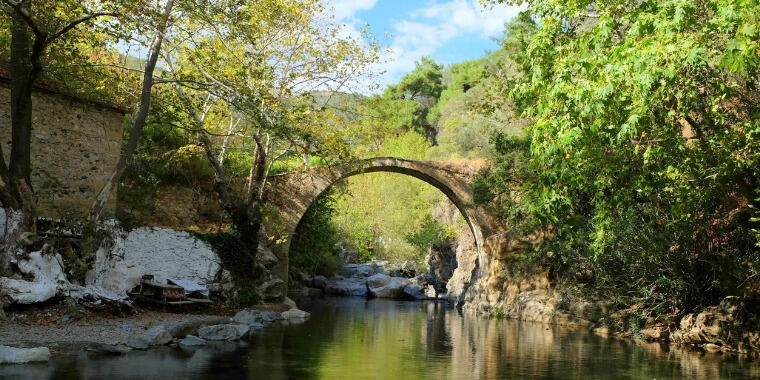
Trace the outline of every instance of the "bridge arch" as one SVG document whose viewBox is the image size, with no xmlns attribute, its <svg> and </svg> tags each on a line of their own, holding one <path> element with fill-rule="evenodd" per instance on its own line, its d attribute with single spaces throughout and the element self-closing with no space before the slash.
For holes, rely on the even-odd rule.
<svg viewBox="0 0 760 380">
<path fill-rule="evenodd" d="M 477 172 L 477 168 L 462 167 L 449 163 L 410 160 L 392 157 L 380 157 L 369 159 L 270 176 L 265 194 L 265 201 L 276 210 L 276 217 L 271 217 L 265 220 L 264 226 L 269 246 L 281 262 L 276 270 L 283 279 L 288 277 L 288 258 L 291 240 L 299 223 L 311 204 L 326 190 L 340 180 L 362 174 L 378 172 L 386 172 L 407 175 L 423 181 L 435 187 L 445 194 L 459 210 L 471 230 L 479 253 L 483 250 L 484 236 L 488 236 L 487 222 L 483 217 L 481 210 L 473 205 L 473 199 L 471 183 Z"/>
</svg>

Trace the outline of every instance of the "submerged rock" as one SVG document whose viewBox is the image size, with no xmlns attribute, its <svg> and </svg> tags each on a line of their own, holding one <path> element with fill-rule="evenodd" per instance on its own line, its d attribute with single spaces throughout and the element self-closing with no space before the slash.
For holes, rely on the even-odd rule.
<svg viewBox="0 0 760 380">
<path fill-rule="evenodd" d="M 51 356 L 50 351 L 47 347 L 27 348 L 18 348 L 0 345 L 0 364 L 21 364 L 35 362 L 48 362 Z"/>
<path fill-rule="evenodd" d="M 214 341 L 230 341 L 239 340 L 248 333 L 250 329 L 248 325 L 244 324 L 224 324 L 222 325 L 215 325 L 204 327 L 199 330 L 199 337 L 205 340 Z"/>
</svg>

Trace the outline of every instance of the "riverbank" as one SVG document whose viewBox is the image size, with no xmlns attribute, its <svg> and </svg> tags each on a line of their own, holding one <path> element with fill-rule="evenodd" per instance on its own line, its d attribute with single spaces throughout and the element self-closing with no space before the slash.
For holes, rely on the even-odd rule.
<svg viewBox="0 0 760 380">
<path fill-rule="evenodd" d="M 301 323 L 309 318 L 309 313 L 299 310 L 291 300 L 287 299 L 285 303 L 261 305 L 248 309 L 222 309 L 199 311 L 176 312 L 172 313 L 152 310 L 140 310 L 127 315 L 118 316 L 105 313 L 80 310 L 76 313 L 62 304 L 10 311 L 0 327 L 0 364 L 16 364 L 44 361 L 62 353 L 80 350 L 102 354 L 122 354 L 135 350 L 146 350 L 164 346 L 200 347 L 221 342 L 233 342 L 248 338 L 257 331 L 278 324 L 288 324 Z"/>
</svg>

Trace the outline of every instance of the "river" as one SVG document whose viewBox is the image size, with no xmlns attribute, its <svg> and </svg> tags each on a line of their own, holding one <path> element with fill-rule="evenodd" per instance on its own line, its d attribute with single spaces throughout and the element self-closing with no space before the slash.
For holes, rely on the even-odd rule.
<svg viewBox="0 0 760 380">
<path fill-rule="evenodd" d="M 760 376 L 760 364 L 731 355 L 701 353 L 673 346 L 602 338 L 585 331 L 576 331 L 554 326 L 513 321 L 499 321 L 461 314 L 456 310 L 438 302 L 409 302 L 352 298 L 303 299 L 298 306 L 312 312 L 312 317 L 302 324 L 271 327 L 259 332 L 247 343 L 233 343 L 191 350 L 167 347 L 145 352 L 135 351 L 122 356 L 93 356 L 80 350 L 71 350 L 46 364 L 0 367 L 0 378 L 25 379 L 200 379 L 223 378 L 250 379 L 493 379 L 742 379 Z"/>
</svg>

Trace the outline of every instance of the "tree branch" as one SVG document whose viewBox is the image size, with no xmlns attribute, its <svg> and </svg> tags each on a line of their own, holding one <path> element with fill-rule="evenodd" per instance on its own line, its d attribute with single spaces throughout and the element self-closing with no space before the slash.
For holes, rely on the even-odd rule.
<svg viewBox="0 0 760 380">
<path fill-rule="evenodd" d="M 48 44 L 71 30 L 80 24 L 99 17 L 108 16 L 114 17 L 118 14 L 114 12 L 108 12 L 102 11 L 100 12 L 96 12 L 76 18 L 63 28 L 50 36 L 47 41 Z M 10 1 L 8 0 L 4 0 L 5 2 Z"/>
<path fill-rule="evenodd" d="M 34 33 L 36 38 L 41 38 L 45 37 L 45 33 L 39 29 L 29 13 L 21 7 L 22 1 L 17 3 L 10 0 L 1 0 L 6 4 L 12 8 L 26 23 Z"/>
</svg>

